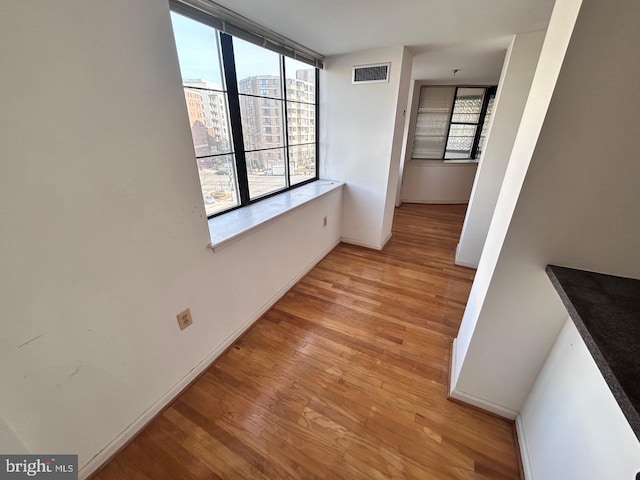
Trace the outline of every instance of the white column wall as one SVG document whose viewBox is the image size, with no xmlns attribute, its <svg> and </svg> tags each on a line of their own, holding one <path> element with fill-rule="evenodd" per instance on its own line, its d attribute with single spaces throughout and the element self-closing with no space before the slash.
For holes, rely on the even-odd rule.
<svg viewBox="0 0 640 480">
<path fill-rule="evenodd" d="M 384 242 L 391 237 L 394 212 L 401 182 L 400 180 L 402 159 L 404 154 L 403 145 L 406 121 L 408 116 L 408 111 L 409 92 L 411 84 L 410 80 L 412 69 L 413 54 L 404 46 L 403 51 L 401 67 L 401 79 L 397 97 L 397 101 L 391 158 L 388 176 L 386 197 L 382 231 L 382 237 Z"/>
<path fill-rule="evenodd" d="M 551 100 L 582 0 L 567 0 L 555 4 L 541 52 L 539 61 L 514 145 L 503 183 L 489 229 L 485 245 L 456 340 L 454 344 L 454 360 L 451 373 L 451 394 L 469 398 L 470 392 L 463 391 L 458 379 L 467 355 L 492 280 L 511 218 Z M 546 353 L 541 353 L 540 363 L 529 372 L 530 378 L 523 379 L 524 386 L 516 379 L 518 386 L 513 388 L 517 396 L 509 406 L 503 405 L 513 415 L 521 405 L 530 385 L 546 357 Z M 491 395 L 486 394 L 480 401 L 488 402 Z M 484 355 L 491 356 L 491 345 Z M 501 380 L 495 379 L 491 387 Z M 508 289 L 508 283 L 501 288 Z M 499 335 L 500 331 L 495 331 L 494 335 Z M 504 299 L 508 301 L 509 297 L 505 295 Z M 556 306 L 556 314 L 560 307 Z"/>
<path fill-rule="evenodd" d="M 408 97 L 410 52 L 405 47 L 392 47 L 327 57 L 321 79 L 321 133 L 320 144 L 322 177 L 345 181 L 343 213 L 343 241 L 380 250 L 389 238 L 396 193 L 404 120 L 403 111 Z M 353 85 L 351 81 L 352 66 L 391 62 L 389 83 Z"/>
<path fill-rule="evenodd" d="M 477 268 L 509 160 L 529 93 L 545 36 L 545 32 L 533 32 L 515 35 L 507 52 L 498 87 L 489 132 L 484 150 L 480 158 L 456 255 L 456 264 Z"/>
<path fill-rule="evenodd" d="M 640 194 L 638 188 L 640 164 L 637 160 L 637 141 L 640 130 L 640 110 L 637 100 L 637 80 L 640 76 L 640 57 L 628 54 L 637 39 L 640 4 L 633 0 L 613 0 L 605 4 L 596 0 L 557 2 L 510 162 L 458 337 L 454 390 L 515 411 L 520 410 L 564 322 L 565 312 L 544 271 L 546 264 L 553 263 L 623 276 L 640 277 L 640 257 L 636 254 L 640 239 Z M 571 23 L 582 3 L 555 88 L 554 84 L 564 40 L 555 46 L 555 62 L 547 60 L 550 35 L 568 39 Z M 564 10 L 562 28 L 557 30 L 558 12 Z M 542 92 L 537 92 L 542 74 L 547 78 Z"/>
</svg>

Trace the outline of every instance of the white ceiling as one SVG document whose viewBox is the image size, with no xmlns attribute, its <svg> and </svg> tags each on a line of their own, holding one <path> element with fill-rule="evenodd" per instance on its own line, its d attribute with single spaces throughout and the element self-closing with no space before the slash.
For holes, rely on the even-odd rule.
<svg viewBox="0 0 640 480">
<path fill-rule="evenodd" d="M 500 37 L 504 38 L 513 34 L 546 29 L 555 0 L 262 0 L 213 0 L 218 3 L 240 14 L 325 56 L 375 48 L 406 45 L 416 54 L 447 48 L 452 45 L 470 44 Z"/>
<path fill-rule="evenodd" d="M 502 68 L 506 51 L 512 39 L 512 35 L 503 37 L 499 37 L 463 44 L 437 46 L 430 48 L 414 48 L 412 78 L 416 80 L 425 80 L 433 84 L 462 84 L 497 85 Z M 454 77 L 453 69 L 458 70 Z"/>
</svg>

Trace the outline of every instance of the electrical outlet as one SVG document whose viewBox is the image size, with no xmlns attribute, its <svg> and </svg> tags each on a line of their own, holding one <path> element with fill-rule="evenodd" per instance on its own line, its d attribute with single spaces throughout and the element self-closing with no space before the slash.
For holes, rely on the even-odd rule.
<svg viewBox="0 0 640 480">
<path fill-rule="evenodd" d="M 187 309 L 177 315 L 178 325 L 179 323 L 180 330 L 183 330 L 190 326 L 193 322 L 190 310 L 188 307 Z"/>
<path fill-rule="evenodd" d="M 323 227 L 326 227 L 327 225 L 327 216 L 324 216 L 323 219 Z"/>
</svg>

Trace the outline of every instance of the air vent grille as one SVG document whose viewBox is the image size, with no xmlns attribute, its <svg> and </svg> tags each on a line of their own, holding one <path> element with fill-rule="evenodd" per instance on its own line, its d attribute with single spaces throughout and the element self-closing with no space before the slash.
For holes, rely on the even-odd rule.
<svg viewBox="0 0 640 480">
<path fill-rule="evenodd" d="M 354 66 L 353 69 L 352 84 L 358 84 L 383 83 L 389 82 L 390 63 L 386 63 L 382 64 Z"/>
</svg>

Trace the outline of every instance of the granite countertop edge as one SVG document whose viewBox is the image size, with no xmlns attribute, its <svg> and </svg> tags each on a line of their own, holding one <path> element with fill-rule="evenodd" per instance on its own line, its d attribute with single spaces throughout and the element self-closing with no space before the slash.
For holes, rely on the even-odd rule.
<svg viewBox="0 0 640 480">
<path fill-rule="evenodd" d="M 584 341 L 595 362 L 632 429 L 639 441 L 640 439 L 640 415 L 630 400 L 599 348 L 582 319 L 574 307 L 572 302 L 553 271 L 554 265 L 547 265 L 546 271 L 554 287 L 558 293 L 577 329 Z"/>
</svg>

